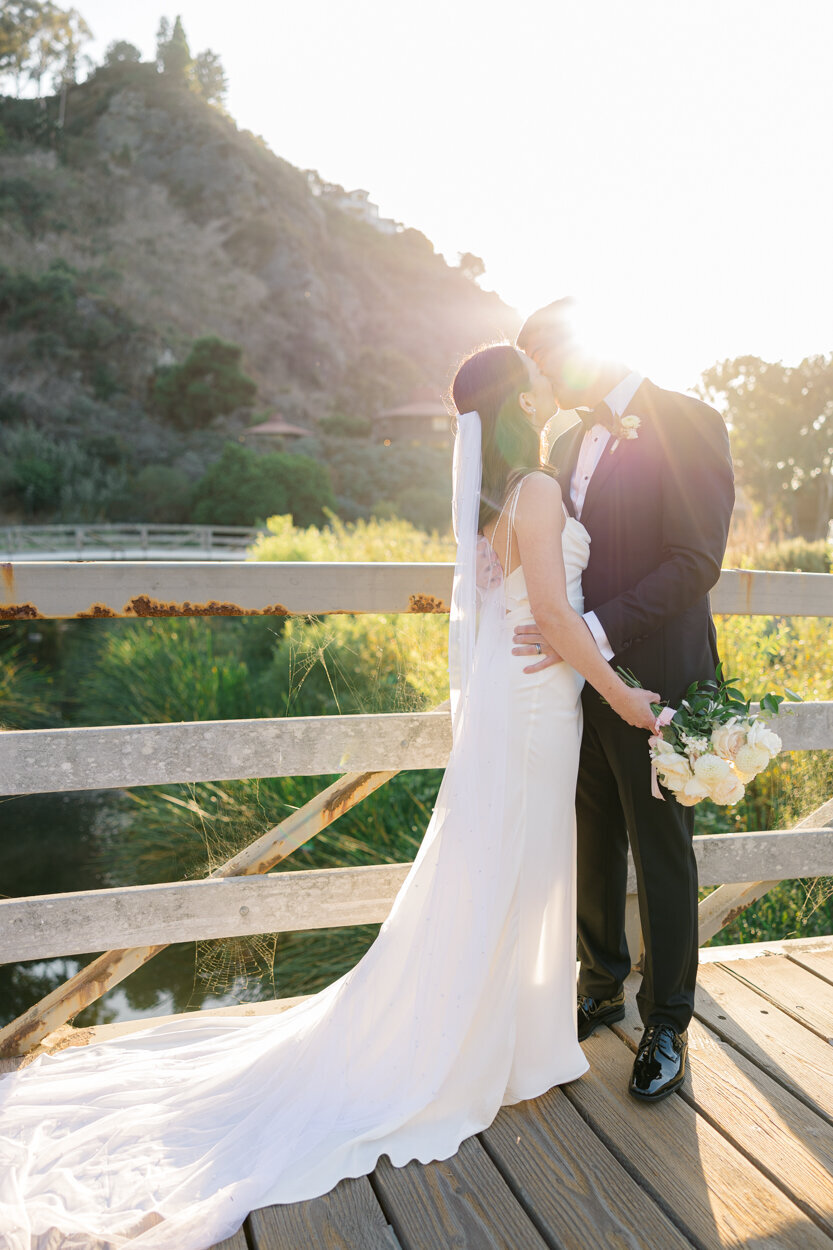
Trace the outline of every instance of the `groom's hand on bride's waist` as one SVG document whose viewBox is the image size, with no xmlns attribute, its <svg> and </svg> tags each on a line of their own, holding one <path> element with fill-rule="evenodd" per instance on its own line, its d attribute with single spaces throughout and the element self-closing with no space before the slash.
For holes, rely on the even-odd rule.
<svg viewBox="0 0 833 1250">
<path fill-rule="evenodd" d="M 514 628 L 512 655 L 535 657 L 535 662 L 524 667 L 524 672 L 531 673 L 537 672 L 562 662 L 562 657 L 553 650 L 536 625 L 518 625 Z"/>
</svg>

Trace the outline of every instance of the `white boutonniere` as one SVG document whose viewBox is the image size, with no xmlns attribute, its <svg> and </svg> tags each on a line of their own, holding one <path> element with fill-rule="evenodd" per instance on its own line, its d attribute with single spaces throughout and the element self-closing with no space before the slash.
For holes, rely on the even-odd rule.
<svg viewBox="0 0 833 1250">
<path fill-rule="evenodd" d="M 611 455 L 622 440 L 628 441 L 637 440 L 642 421 L 638 415 L 627 415 L 615 420 L 612 432 L 615 440 L 611 449 Z"/>
</svg>

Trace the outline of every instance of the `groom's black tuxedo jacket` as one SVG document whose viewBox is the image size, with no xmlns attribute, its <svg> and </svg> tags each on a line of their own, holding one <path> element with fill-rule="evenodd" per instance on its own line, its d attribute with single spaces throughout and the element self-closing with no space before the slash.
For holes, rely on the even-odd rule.
<svg viewBox="0 0 833 1250">
<path fill-rule="evenodd" d="M 624 414 L 637 414 L 641 422 L 637 439 L 616 441 L 612 434 L 590 481 L 581 518 L 591 538 L 589 562 L 583 577 L 585 609 L 596 613 L 614 651 L 613 664 L 630 668 L 645 686 L 676 705 L 691 681 L 713 676 L 717 659 L 716 637 L 707 594 L 719 577 L 734 499 L 733 475 L 727 431 L 718 412 L 696 399 L 662 389 L 644 379 Z M 550 454 L 567 506 L 571 511 L 570 486 L 585 428 L 580 422 L 558 438 Z"/>
</svg>

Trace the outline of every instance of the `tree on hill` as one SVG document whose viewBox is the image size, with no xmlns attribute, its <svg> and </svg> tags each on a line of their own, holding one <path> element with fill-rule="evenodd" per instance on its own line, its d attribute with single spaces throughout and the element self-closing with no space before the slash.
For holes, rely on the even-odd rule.
<svg viewBox="0 0 833 1250">
<path fill-rule="evenodd" d="M 228 90 L 228 82 L 219 55 L 207 48 L 195 57 L 192 68 L 192 82 L 195 89 L 208 103 L 214 104 L 222 107 Z"/>
<path fill-rule="evenodd" d="M 141 50 L 128 41 L 122 40 L 112 41 L 106 50 L 104 64 L 108 66 L 127 63 L 140 63 L 142 58 Z"/>
<path fill-rule="evenodd" d="M 217 337 L 209 336 L 195 341 L 187 358 L 182 364 L 164 366 L 157 371 L 152 386 L 153 400 L 160 413 L 174 424 L 189 429 L 205 427 L 216 417 L 250 406 L 256 396 L 257 386 L 241 369 L 242 349 L 238 345 L 226 342 Z"/>
<path fill-rule="evenodd" d="M 75 8 L 63 9 L 50 0 L 5 0 L 0 11 L 0 77 L 12 76 L 18 96 L 24 75 L 34 82 L 40 98 L 43 78 L 51 72 L 57 85 L 75 79 L 82 44 L 91 38 L 91 33 L 81 14 Z"/>
<path fill-rule="evenodd" d="M 760 511 L 811 540 L 825 537 L 833 511 L 833 355 L 808 357 L 794 368 L 748 356 L 718 363 L 702 375 L 702 394 L 722 409 L 730 426 L 733 456 L 739 480 Z"/>
<path fill-rule="evenodd" d="M 277 452 L 258 454 L 236 443 L 227 443 L 219 460 L 212 464 L 195 488 L 191 517 L 195 523 L 227 525 L 252 525 L 271 516 L 292 514 L 295 526 L 319 525 L 326 522 L 325 508 L 334 510 L 335 502 L 328 470 L 315 460 L 302 455 Z"/>
<path fill-rule="evenodd" d="M 459 268 L 463 275 L 473 282 L 478 278 L 484 275 L 486 271 L 486 267 L 484 262 L 481 258 L 474 254 L 469 252 L 459 254 Z"/>
<path fill-rule="evenodd" d="M 166 17 L 161 18 L 157 34 L 157 65 L 160 71 L 171 79 L 189 87 L 209 103 L 222 107 L 228 88 L 228 82 L 219 55 L 207 48 L 193 58 L 181 19 L 178 15 L 172 25 Z"/>
<path fill-rule="evenodd" d="M 157 54 L 161 66 L 162 72 L 174 79 L 185 81 L 192 62 L 190 50 L 180 16 L 177 16 L 172 30 L 168 39 L 159 43 Z M 160 25 L 160 34 L 165 23 L 165 18 Z"/>
</svg>

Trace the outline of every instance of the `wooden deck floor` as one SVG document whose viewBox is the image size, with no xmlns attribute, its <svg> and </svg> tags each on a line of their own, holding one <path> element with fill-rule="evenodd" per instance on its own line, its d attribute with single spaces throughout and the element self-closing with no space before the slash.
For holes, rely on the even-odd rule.
<svg viewBox="0 0 833 1250">
<path fill-rule="evenodd" d="M 683 1090 L 656 1106 L 638 1105 L 626 1091 L 635 1043 L 642 1033 L 630 984 L 626 1019 L 617 1027 L 601 1029 L 584 1045 L 592 1070 L 577 1082 L 500 1113 L 490 1129 L 466 1141 L 456 1156 L 447 1162 L 396 1170 L 383 1160 L 371 1176 L 341 1183 L 329 1195 L 308 1203 L 255 1210 L 235 1237 L 222 1243 L 221 1250 L 295 1250 L 302 1246 L 332 1250 L 545 1250 L 674 1250 L 686 1247 L 753 1247 L 757 1250 L 833 1250 L 833 937 L 703 951 L 695 1018 L 689 1031 L 689 1076 Z"/>
</svg>

